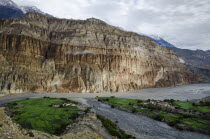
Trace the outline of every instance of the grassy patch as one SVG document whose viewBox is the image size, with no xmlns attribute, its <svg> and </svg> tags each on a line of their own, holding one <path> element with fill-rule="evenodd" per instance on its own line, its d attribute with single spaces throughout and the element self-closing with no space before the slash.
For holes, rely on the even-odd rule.
<svg viewBox="0 0 210 139">
<path fill-rule="evenodd" d="M 208 122 L 209 121 L 199 120 L 185 119 L 183 119 L 182 122 L 193 127 L 194 128 L 200 128 L 208 130 L 210 130 L 210 126 Z"/>
<path fill-rule="evenodd" d="M 131 112 L 135 113 L 139 112 L 156 120 L 163 121 L 167 123 L 171 126 L 177 127 L 179 129 L 195 130 L 200 129 L 202 129 L 198 131 L 205 133 L 209 133 L 210 135 L 210 122 L 207 117 L 207 116 L 210 111 L 210 109 L 209 102 L 203 102 L 197 103 L 172 100 L 166 100 L 162 101 L 163 106 L 165 105 L 167 107 L 169 105 L 175 109 L 169 108 L 169 109 L 155 105 L 158 103 L 152 104 L 156 101 L 152 100 L 146 100 L 146 101 L 134 99 L 129 99 L 110 97 L 103 97 L 98 99 L 100 100 L 98 101 L 104 102 L 112 106 L 119 108 L 123 108 L 123 110 L 128 110 Z M 197 113 L 193 113 L 190 111 L 195 111 L 193 110 L 203 112 L 205 113 L 200 113 L 196 115 L 195 114 Z M 183 113 L 183 109 L 190 110 L 189 112 L 184 110 L 187 113 Z M 184 125 L 184 127 L 182 126 L 180 127 L 179 125 Z M 160 101 L 157 102 L 160 103 L 162 102 Z"/>
<path fill-rule="evenodd" d="M 195 110 L 202 112 L 210 112 L 210 106 L 203 106 L 203 104 L 201 103 L 196 103 L 185 101 L 175 101 L 174 103 L 182 109 L 186 109 Z"/>
<path fill-rule="evenodd" d="M 11 102 L 6 106 L 8 107 L 12 117 L 15 121 L 15 122 L 19 124 L 23 127 L 28 129 L 37 130 L 45 132 L 52 134 L 56 134 L 57 135 L 62 133 L 65 128 L 68 124 L 72 123 L 73 120 L 78 117 L 78 112 L 82 111 L 75 106 L 69 106 L 60 108 L 52 107 L 52 104 L 57 104 L 67 102 L 77 103 L 70 100 L 65 99 L 49 98 L 45 97 L 47 98 L 29 99 Z"/>
<path fill-rule="evenodd" d="M 133 109 L 133 105 L 137 104 L 138 102 L 138 100 L 134 99 L 126 99 L 122 98 L 110 97 L 101 97 L 103 98 L 99 98 L 99 100 L 104 101 L 108 103 L 112 104 L 112 106 L 120 106 L 124 108 Z"/>
<path fill-rule="evenodd" d="M 111 135 L 119 138 L 120 139 L 134 139 L 136 138 L 132 136 L 127 134 L 122 130 L 118 128 L 116 123 L 111 121 L 111 120 L 108 119 L 102 116 L 98 115 L 97 114 L 97 119 L 98 117 L 101 121 L 103 125 L 107 130 L 110 134 Z"/>
</svg>

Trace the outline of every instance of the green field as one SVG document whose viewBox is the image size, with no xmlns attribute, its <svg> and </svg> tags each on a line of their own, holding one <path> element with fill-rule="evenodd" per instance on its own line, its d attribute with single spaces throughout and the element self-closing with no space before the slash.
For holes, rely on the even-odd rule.
<svg viewBox="0 0 210 139">
<path fill-rule="evenodd" d="M 68 124 L 72 123 L 72 121 L 78 117 L 78 112 L 79 112 L 83 111 L 79 109 L 75 106 L 60 107 L 56 108 L 57 107 L 52 107 L 52 104 L 55 104 L 67 102 L 77 103 L 70 100 L 65 99 L 49 98 L 40 98 L 36 99 L 29 99 L 11 102 L 7 106 L 11 114 L 12 119 L 17 123 L 21 125 L 24 128 L 46 132 L 51 134 L 55 134 L 58 135 L 62 133 L 65 128 Z"/>
<path fill-rule="evenodd" d="M 164 109 L 160 109 L 160 108 L 154 106 L 148 105 L 148 107 L 142 107 L 141 103 L 144 102 L 149 101 L 151 100 L 146 100 L 128 99 L 112 97 L 100 97 L 98 100 L 105 103 L 109 104 L 113 108 L 117 108 L 121 109 L 122 108 L 132 112 L 135 113 L 139 112 L 156 120 L 167 122 L 169 125 L 174 126 L 180 129 L 185 129 L 196 130 L 196 128 L 198 128 L 206 131 L 210 134 L 210 121 L 208 120 L 202 116 L 196 118 L 192 118 L 191 114 L 187 115 L 180 113 L 171 112 Z M 210 111 L 210 107 L 208 102 L 196 103 L 186 101 L 184 101 L 164 100 L 166 101 L 170 101 L 171 105 L 176 106 L 178 110 L 179 109 L 183 109 L 194 110 L 202 112 L 209 113 Z M 180 124 L 184 124 L 186 126 L 184 127 L 176 126 Z"/>
<path fill-rule="evenodd" d="M 205 102 L 201 103 L 195 103 L 187 101 L 175 101 L 174 103 L 180 107 L 182 109 L 188 109 L 195 110 L 203 112 L 209 112 L 210 114 L 210 106 L 204 106 L 205 104 Z M 208 105 L 207 103 L 206 105 Z"/>
</svg>

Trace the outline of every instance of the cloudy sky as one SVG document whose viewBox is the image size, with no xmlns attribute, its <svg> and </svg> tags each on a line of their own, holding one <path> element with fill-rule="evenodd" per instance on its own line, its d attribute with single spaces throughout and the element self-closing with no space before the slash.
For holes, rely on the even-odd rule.
<svg viewBox="0 0 210 139">
<path fill-rule="evenodd" d="M 126 30 L 149 35 L 157 35 L 163 38 L 176 46 L 180 48 L 192 49 L 194 50 L 199 49 L 206 50 L 210 50 L 210 0 L 13 0 L 19 5 L 31 5 L 36 6 L 43 11 L 52 15 L 56 17 L 63 18 L 84 19 L 92 17 L 98 18 L 107 22 L 110 24 L 120 27 Z"/>
</svg>

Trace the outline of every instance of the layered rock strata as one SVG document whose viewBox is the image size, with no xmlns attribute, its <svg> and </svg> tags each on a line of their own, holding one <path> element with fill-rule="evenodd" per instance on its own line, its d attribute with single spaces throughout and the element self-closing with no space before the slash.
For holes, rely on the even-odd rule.
<svg viewBox="0 0 210 139">
<path fill-rule="evenodd" d="M 58 19 L 41 15 L 36 13 L 28 13 L 25 17 L 17 19 L 8 19 L 0 20 L 0 88 L 1 92 L 16 93 L 28 92 L 32 91 L 39 92 L 118 92 L 144 88 L 151 87 L 160 87 L 201 82 L 202 78 L 192 73 L 187 67 L 182 64 L 172 50 L 159 46 L 154 42 L 148 38 L 132 32 L 127 32 L 112 26 L 100 20 L 93 18 L 85 20 L 74 20 Z"/>
</svg>

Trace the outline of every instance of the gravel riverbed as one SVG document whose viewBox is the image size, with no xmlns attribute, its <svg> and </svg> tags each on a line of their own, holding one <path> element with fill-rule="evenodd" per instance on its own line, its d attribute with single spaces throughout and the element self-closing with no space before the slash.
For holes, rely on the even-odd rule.
<svg viewBox="0 0 210 139">
<path fill-rule="evenodd" d="M 125 112 L 120 110 L 110 108 L 110 106 L 101 103 L 94 99 L 96 96 L 105 97 L 113 96 L 125 98 L 142 99 L 152 99 L 161 100 L 166 99 L 187 100 L 200 99 L 207 96 L 210 96 L 210 84 L 194 84 L 192 85 L 185 85 L 173 87 L 144 89 L 120 93 L 29 93 L 9 95 L 0 97 L 0 105 L 4 106 L 3 105 L 7 103 L 15 100 L 19 100 L 27 98 L 37 98 L 47 96 L 51 97 L 62 98 L 62 97 L 72 99 L 80 102 L 85 105 L 94 106 L 92 110 L 99 114 L 104 116 L 114 121 L 118 121 L 121 128 L 125 129 L 129 133 L 136 136 L 137 138 L 166 139 L 164 138 L 171 139 L 210 139 L 210 136 L 194 132 L 182 131 L 176 130 L 178 129 L 173 128 L 162 122 L 157 121 L 147 117 L 130 113 Z"/>
</svg>

